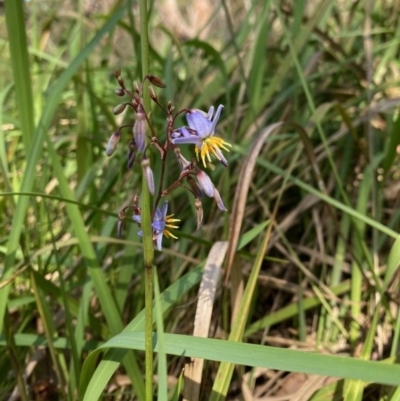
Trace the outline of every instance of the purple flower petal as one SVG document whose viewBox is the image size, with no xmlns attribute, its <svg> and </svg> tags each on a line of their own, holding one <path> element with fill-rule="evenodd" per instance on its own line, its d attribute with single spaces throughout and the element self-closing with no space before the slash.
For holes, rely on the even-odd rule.
<svg viewBox="0 0 400 401">
<path fill-rule="evenodd" d="M 202 138 L 195 136 L 192 136 L 188 137 L 184 137 L 173 139 L 172 138 L 172 143 L 176 145 L 187 144 L 193 144 L 199 146 L 197 147 L 201 147 L 202 145 Z"/>
<path fill-rule="evenodd" d="M 199 136 L 204 139 L 206 137 L 210 135 L 211 131 L 212 124 L 210 120 L 206 117 L 205 117 L 201 111 L 197 110 L 191 110 L 186 116 L 189 125 L 192 129 L 196 130 Z"/>
<path fill-rule="evenodd" d="M 214 198 L 216 202 L 219 209 L 223 211 L 227 211 L 227 210 L 224 205 L 221 197 L 217 189 L 215 187 L 214 192 Z"/>
<path fill-rule="evenodd" d="M 141 224 L 141 215 L 134 215 L 132 218 L 135 222 Z"/>
<path fill-rule="evenodd" d="M 212 134 L 212 136 L 215 132 L 216 124 L 217 124 L 221 114 L 222 110 L 224 106 L 223 105 L 219 105 L 213 120 L 212 123 L 210 131 Z"/>
<path fill-rule="evenodd" d="M 165 221 L 163 220 L 156 220 L 152 223 L 152 227 L 157 231 L 159 231 L 163 232 L 165 228 Z"/>
<path fill-rule="evenodd" d="M 160 252 L 162 249 L 162 244 L 163 232 L 159 232 L 161 233 L 158 233 L 157 238 L 157 248 Z"/>
<path fill-rule="evenodd" d="M 184 126 L 177 129 L 172 132 L 171 136 L 173 139 L 178 138 L 194 136 L 198 136 L 196 131 L 194 129 L 187 127 Z"/>
<path fill-rule="evenodd" d="M 159 208 L 157 208 L 154 215 L 154 220 L 157 220 L 158 221 L 162 219 L 162 214 Z"/>
<path fill-rule="evenodd" d="M 208 116 L 209 120 L 212 120 L 212 117 L 214 113 L 214 106 L 211 106 L 208 112 Z"/>
<path fill-rule="evenodd" d="M 162 207 L 161 214 L 162 212 L 162 219 L 165 220 L 167 214 L 168 206 L 168 201 L 165 201 Z"/>
<path fill-rule="evenodd" d="M 204 171 L 200 170 L 198 170 L 197 175 L 198 182 L 200 187 L 205 194 L 210 197 L 214 197 L 214 186 L 210 178 Z"/>
</svg>

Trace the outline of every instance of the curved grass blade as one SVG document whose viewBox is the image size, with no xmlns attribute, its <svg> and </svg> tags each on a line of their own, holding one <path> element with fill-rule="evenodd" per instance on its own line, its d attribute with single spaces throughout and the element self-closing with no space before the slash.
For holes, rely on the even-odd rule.
<svg viewBox="0 0 400 401">
<path fill-rule="evenodd" d="M 361 380 L 366 382 L 386 384 L 393 386 L 400 386 L 400 364 L 388 364 L 384 362 L 367 361 L 349 357 L 321 354 L 290 349 L 285 349 L 259 345 L 181 335 L 165 333 L 165 344 L 167 353 L 173 355 L 200 358 L 219 362 L 223 361 L 239 365 L 259 367 L 287 371 L 293 371 L 326 376 Z M 129 333 L 123 332 L 99 347 L 99 349 L 116 348 L 144 350 L 144 332 L 133 332 Z M 154 337 L 156 353 L 158 351 L 157 336 L 155 332 Z"/>
</svg>

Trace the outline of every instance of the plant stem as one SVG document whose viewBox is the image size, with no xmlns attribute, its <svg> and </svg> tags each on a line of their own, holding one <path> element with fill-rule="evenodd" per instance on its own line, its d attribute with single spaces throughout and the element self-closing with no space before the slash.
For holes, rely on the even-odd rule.
<svg viewBox="0 0 400 401">
<path fill-rule="evenodd" d="M 152 315 L 153 293 L 153 268 L 147 268 L 146 266 L 145 271 L 145 375 L 145 383 L 146 401 L 151 401 L 153 398 L 153 349 L 152 340 L 153 322 Z"/>
<path fill-rule="evenodd" d="M 151 221 L 151 201 L 145 177 L 143 175 L 142 182 L 142 196 L 141 205 L 143 240 L 144 259 L 145 281 L 145 378 L 146 400 L 151 401 L 153 398 L 153 359 L 152 336 L 152 324 L 153 320 L 152 315 L 153 281 L 153 264 L 154 254 Z M 142 78 L 149 74 L 149 54 L 148 29 L 147 0 L 139 0 L 140 12 L 141 55 L 142 69 Z M 150 113 L 150 99 L 148 89 L 148 81 L 146 80 L 144 84 L 143 91 L 144 106 L 147 113 Z"/>
</svg>

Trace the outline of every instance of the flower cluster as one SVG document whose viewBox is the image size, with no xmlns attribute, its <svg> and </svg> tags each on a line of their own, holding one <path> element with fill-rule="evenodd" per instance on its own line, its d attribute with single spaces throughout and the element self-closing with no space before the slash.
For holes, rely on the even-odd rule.
<svg viewBox="0 0 400 401">
<path fill-rule="evenodd" d="M 203 212 L 201 199 L 206 196 L 214 199 L 218 208 L 222 211 L 226 211 L 222 198 L 206 172 L 198 166 L 199 162 L 203 168 L 213 167 L 212 163 L 213 159 L 219 160 L 225 168 L 228 164 L 223 151 L 229 152 L 230 144 L 215 135 L 217 124 L 224 106 L 219 105 L 214 116 L 214 106 L 206 113 L 197 109 L 184 109 L 175 113 L 170 101 L 165 109 L 159 102 L 153 87 L 149 86 L 150 97 L 153 101 L 167 116 L 167 130 L 166 141 L 162 143 L 149 118 L 149 111 L 145 109 L 142 98 L 145 80 L 160 88 L 164 88 L 165 84 L 157 77 L 150 75 L 146 76 L 140 85 L 136 85 L 133 91 L 126 88 L 120 70 L 116 70 L 115 74 L 119 87 L 115 92 L 118 97 L 129 96 L 129 101 L 120 104 L 114 108 L 114 114 L 119 114 L 129 107 L 135 112 L 135 123 L 121 126 L 117 131 L 112 134 L 106 148 L 106 155 L 111 156 L 115 151 L 120 140 L 123 130 L 129 129 L 132 134 L 128 143 L 127 166 L 131 169 L 138 155 L 141 159 L 141 166 L 149 191 L 154 197 L 154 206 L 152 217 L 153 241 L 158 250 L 162 250 L 162 240 L 163 236 L 177 239 L 167 228 L 177 229 L 176 223 L 181 220 L 173 218 L 172 214 L 168 215 L 168 202 L 164 201 L 160 208 L 161 198 L 165 197 L 178 187 L 183 187 L 194 195 L 198 230 L 201 226 L 203 218 Z M 181 167 L 180 174 L 172 184 L 164 188 L 164 183 L 167 155 L 171 150 L 174 154 Z M 150 146 L 159 151 L 162 162 L 161 181 L 156 188 L 149 153 Z M 119 214 L 118 232 L 121 233 L 122 222 L 125 217 L 127 209 L 133 209 L 133 220 L 140 226 L 142 221 L 138 198 L 136 194 L 133 204 L 126 207 Z M 180 145 L 194 145 L 195 158 L 189 161 L 182 155 L 180 149 Z M 187 126 L 174 128 L 175 119 L 182 113 L 186 113 Z M 142 230 L 137 233 L 142 237 Z"/>
</svg>

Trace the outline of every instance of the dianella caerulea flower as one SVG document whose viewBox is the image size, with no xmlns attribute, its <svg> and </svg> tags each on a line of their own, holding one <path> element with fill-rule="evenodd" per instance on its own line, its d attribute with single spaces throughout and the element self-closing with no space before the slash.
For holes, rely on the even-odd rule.
<svg viewBox="0 0 400 401">
<path fill-rule="evenodd" d="M 211 164 L 211 155 L 218 159 L 226 167 L 228 164 L 221 150 L 229 151 L 228 146 L 232 146 L 221 138 L 214 136 L 217 123 L 224 105 L 219 105 L 214 117 L 214 107 L 212 106 L 207 113 L 197 109 L 192 109 L 185 115 L 189 126 L 180 128 L 174 132 L 172 141 L 175 145 L 188 144 L 195 144 L 195 152 L 198 160 L 202 160 L 204 167 L 206 167 L 206 160 Z"/>
<path fill-rule="evenodd" d="M 173 219 L 172 216 L 174 215 L 167 215 L 168 205 L 168 201 L 164 201 L 161 211 L 157 206 L 152 223 L 153 233 L 153 240 L 156 244 L 157 249 L 160 251 L 162 250 L 162 240 L 163 236 L 164 236 L 176 239 L 178 238 L 175 236 L 168 230 L 165 228 L 180 228 L 173 224 L 181 220 L 177 219 Z M 141 215 L 134 215 L 133 220 L 141 225 Z M 138 232 L 139 236 L 142 236 L 142 232 L 141 230 Z"/>
</svg>

